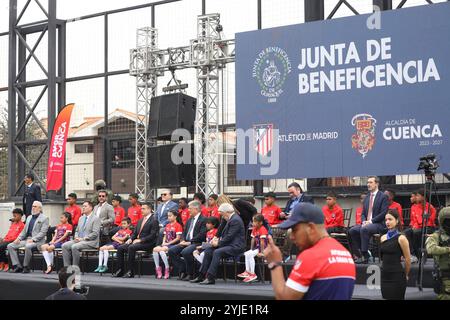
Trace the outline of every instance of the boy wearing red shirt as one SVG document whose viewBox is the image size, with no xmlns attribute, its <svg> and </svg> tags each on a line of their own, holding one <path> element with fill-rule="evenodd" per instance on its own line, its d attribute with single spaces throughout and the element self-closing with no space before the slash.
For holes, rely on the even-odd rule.
<svg viewBox="0 0 450 320">
<path fill-rule="evenodd" d="M 416 203 L 411 206 L 410 221 L 410 228 L 404 231 L 404 233 L 408 240 L 410 244 L 410 248 L 412 255 L 412 262 L 417 262 L 417 257 L 419 257 L 421 253 L 422 228 L 423 226 L 424 202 L 425 204 L 424 194 L 423 190 L 421 190 L 416 192 L 415 199 Z M 426 234 L 430 234 L 433 233 L 435 228 L 436 210 L 430 203 L 426 202 L 426 212 L 428 212 L 429 216 L 426 228 Z"/>
<path fill-rule="evenodd" d="M 9 269 L 8 260 L 6 253 L 7 245 L 12 242 L 16 240 L 22 231 L 24 227 L 24 223 L 22 222 L 23 210 L 18 208 L 13 210 L 13 216 L 11 220 L 11 224 L 8 232 L 4 238 L 0 238 L 0 271 L 5 271 L 6 273 Z"/>
<path fill-rule="evenodd" d="M 356 209 L 356 213 L 355 222 L 356 225 L 361 225 L 362 223 L 362 218 L 363 204 L 365 199 L 367 195 L 365 194 L 361 194 L 360 196 L 360 200 L 361 206 Z"/>
<path fill-rule="evenodd" d="M 209 196 L 208 201 L 208 207 L 206 208 L 207 214 L 206 218 L 211 217 L 215 217 L 218 219 L 220 219 L 220 213 L 219 215 L 217 203 L 218 195 L 214 194 L 213 194 Z"/>
<path fill-rule="evenodd" d="M 74 193 L 70 193 L 68 196 L 67 201 L 66 199 L 68 206 L 65 208 L 65 212 L 67 212 L 71 214 L 72 220 L 72 224 L 75 230 L 78 224 L 79 218 L 80 218 L 82 214 L 81 209 L 76 203 L 77 199 L 77 195 Z"/>
<path fill-rule="evenodd" d="M 322 211 L 325 217 L 325 228 L 329 234 L 334 233 L 341 233 L 345 232 L 344 227 L 344 216 L 342 208 L 337 204 L 337 195 L 333 192 L 329 192 L 326 197 L 326 201 L 327 205 L 323 206 Z"/>
<path fill-rule="evenodd" d="M 141 207 L 138 202 L 138 200 L 139 196 L 135 193 L 129 195 L 129 201 L 131 206 L 128 209 L 128 216 L 131 220 L 132 227 L 136 227 L 138 221 L 142 218 L 142 214 Z"/>
<path fill-rule="evenodd" d="M 281 208 L 280 208 L 274 204 L 276 199 L 276 194 L 272 192 L 270 192 L 265 194 L 265 206 L 262 208 L 261 213 L 270 226 L 273 227 L 277 225 L 282 222 L 280 218 L 280 216 L 282 212 Z"/>
<path fill-rule="evenodd" d="M 386 190 L 385 193 L 388 197 L 389 205 L 389 209 L 392 209 L 397 211 L 399 215 L 401 224 L 403 227 L 404 222 L 403 217 L 403 213 L 402 208 L 400 204 L 394 201 L 395 196 L 395 192 L 391 190 Z"/>
<path fill-rule="evenodd" d="M 182 220 L 184 226 L 185 226 L 187 221 L 190 217 L 190 213 L 188 207 L 188 200 L 185 198 L 180 198 L 179 203 L 178 201 L 179 207 L 179 209 L 178 210 Z"/>
<path fill-rule="evenodd" d="M 206 240 L 201 246 L 197 246 L 196 250 L 193 253 L 194 258 L 201 264 L 202 264 L 204 257 L 205 253 L 204 251 L 207 247 L 211 245 L 211 243 L 216 236 L 220 222 L 216 217 L 210 217 L 206 219 L 206 227 L 207 231 L 206 236 Z"/>
<path fill-rule="evenodd" d="M 115 219 L 114 224 L 118 227 L 120 227 L 122 224 L 123 219 L 126 217 L 125 209 L 121 206 L 122 199 L 120 196 L 116 195 L 117 196 L 114 196 L 112 200 L 112 204 L 114 209 Z M 117 231 L 113 233 L 115 234 L 118 230 Z"/>
</svg>

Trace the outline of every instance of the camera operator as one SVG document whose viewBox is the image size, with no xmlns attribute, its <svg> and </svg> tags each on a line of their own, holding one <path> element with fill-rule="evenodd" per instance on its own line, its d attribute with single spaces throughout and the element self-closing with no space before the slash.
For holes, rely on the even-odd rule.
<svg viewBox="0 0 450 320">
<path fill-rule="evenodd" d="M 75 271 L 69 272 L 68 267 L 64 267 L 58 272 L 59 283 L 61 287 L 58 291 L 51 295 L 46 298 L 46 300 L 87 300 L 86 295 L 79 294 L 74 292 L 75 286 Z M 71 279 L 69 278 L 74 277 Z"/>
<path fill-rule="evenodd" d="M 428 253 L 432 255 L 435 261 L 435 270 L 434 274 L 435 282 L 435 291 L 438 295 L 438 300 L 450 300 L 450 207 L 446 207 L 439 212 L 439 223 L 440 227 L 439 230 L 432 234 L 426 241 L 426 249 Z"/>
</svg>

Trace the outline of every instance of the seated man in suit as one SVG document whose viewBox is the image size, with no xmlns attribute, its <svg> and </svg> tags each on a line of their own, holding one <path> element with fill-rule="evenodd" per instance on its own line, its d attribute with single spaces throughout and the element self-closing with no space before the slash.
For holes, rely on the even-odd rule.
<svg viewBox="0 0 450 320">
<path fill-rule="evenodd" d="M 109 234 L 114 225 L 115 215 L 113 206 L 106 201 L 108 196 L 107 191 L 103 190 L 98 191 L 98 204 L 94 208 L 93 212 L 100 220 L 100 245 L 104 245 L 105 243 L 110 242 Z"/>
<path fill-rule="evenodd" d="M 221 215 L 227 222 L 220 239 L 215 238 L 212 242 L 210 247 L 206 249 L 203 262 L 200 271 L 200 275 L 195 279 L 190 282 L 195 283 L 199 283 L 203 285 L 215 284 L 215 279 L 220 262 L 222 258 L 235 257 L 244 253 L 246 244 L 245 237 L 245 231 L 244 224 L 239 215 L 234 212 L 234 207 L 230 204 L 226 203 L 219 206 L 219 212 Z"/>
<path fill-rule="evenodd" d="M 363 264 L 368 263 L 369 254 L 368 253 L 368 247 L 370 239 L 374 234 L 385 232 L 385 216 L 389 207 L 388 197 L 383 192 L 379 191 L 379 184 L 380 182 L 379 177 L 371 176 L 368 180 L 367 184 L 369 192 L 363 203 L 362 220 L 362 225 L 356 225 L 350 229 L 349 233 L 351 237 L 353 252 L 358 258 L 354 263 Z"/>
<path fill-rule="evenodd" d="M 67 242 L 62 245 L 62 250 L 64 265 L 66 267 L 70 266 L 72 261 L 72 265 L 79 266 L 81 251 L 87 249 L 97 249 L 99 246 L 100 224 L 101 224 L 100 220 L 93 212 L 94 207 L 91 201 L 85 201 L 82 206 L 83 215 L 80 219 L 75 233 L 74 240 Z"/>
<path fill-rule="evenodd" d="M 32 251 L 42 246 L 45 242 L 49 224 L 49 218 L 43 215 L 42 210 L 42 203 L 38 201 L 35 201 L 32 206 L 32 214 L 26 219 L 26 223 L 24 228 L 16 240 L 8 245 L 7 247 L 13 267 L 12 272 L 17 273 L 21 272 L 26 273 L 30 272 L 29 266 L 32 255 Z M 23 269 L 20 263 L 17 250 L 22 247 L 25 247 L 25 255 L 23 263 Z"/>
<path fill-rule="evenodd" d="M 290 198 L 286 205 L 284 212 L 279 216 L 282 218 L 287 218 L 293 211 L 295 206 L 299 203 L 307 202 L 308 203 L 314 204 L 314 201 L 312 197 L 305 194 L 302 189 L 300 185 L 296 182 L 292 182 L 288 187 L 288 191 Z"/>
<path fill-rule="evenodd" d="M 86 296 L 78 294 L 74 292 L 75 284 L 75 276 L 74 278 L 75 271 L 70 272 L 68 267 L 64 267 L 58 272 L 58 277 L 59 283 L 61 288 L 56 292 L 46 298 L 45 300 L 86 300 Z"/>
<path fill-rule="evenodd" d="M 188 281 L 193 280 L 194 268 L 194 261 L 193 252 L 197 249 L 195 248 L 203 243 L 206 238 L 206 219 L 201 213 L 201 203 L 198 201 L 191 201 L 188 206 L 190 217 L 187 222 L 179 244 L 174 246 L 169 249 L 169 256 L 175 269 L 175 272 L 179 272 L 179 280 Z M 180 258 L 183 257 L 184 261 Z"/>
<path fill-rule="evenodd" d="M 41 189 L 39 185 L 35 183 L 34 182 L 34 175 L 30 173 L 25 176 L 24 181 L 24 193 L 22 201 L 23 205 L 23 210 L 26 217 L 27 218 L 31 213 L 32 215 L 32 208 L 34 201 L 37 201 L 42 202 Z"/>
<path fill-rule="evenodd" d="M 135 257 L 137 251 L 146 251 L 150 252 L 156 245 L 158 239 L 159 229 L 159 224 L 157 218 L 153 213 L 153 207 L 151 203 L 144 203 L 142 206 L 142 217 L 138 222 L 130 239 L 124 244 L 118 247 L 117 255 L 118 263 L 118 270 L 112 275 L 115 277 L 134 278 L 134 273 Z M 125 273 L 124 260 L 125 252 L 128 252 L 128 265 L 129 271 Z"/>
</svg>

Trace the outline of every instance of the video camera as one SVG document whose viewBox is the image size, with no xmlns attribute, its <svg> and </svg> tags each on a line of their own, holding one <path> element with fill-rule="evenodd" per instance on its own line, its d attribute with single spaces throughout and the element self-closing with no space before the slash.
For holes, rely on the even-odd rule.
<svg viewBox="0 0 450 320">
<path fill-rule="evenodd" d="M 426 176 L 430 176 L 434 175 L 439 167 L 438 160 L 437 162 L 436 155 L 432 153 L 422 157 L 421 157 L 417 171 L 425 170 L 424 171 Z"/>
</svg>

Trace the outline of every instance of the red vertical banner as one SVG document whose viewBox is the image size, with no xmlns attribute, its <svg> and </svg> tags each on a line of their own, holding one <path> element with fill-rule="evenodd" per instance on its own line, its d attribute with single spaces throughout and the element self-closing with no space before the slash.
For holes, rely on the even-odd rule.
<svg viewBox="0 0 450 320">
<path fill-rule="evenodd" d="M 64 171 L 67 138 L 70 126 L 70 121 L 72 112 L 75 105 L 73 104 L 69 104 L 60 112 L 56 120 L 53 132 L 49 153 L 47 176 L 47 191 L 57 191 L 62 188 Z"/>
</svg>

